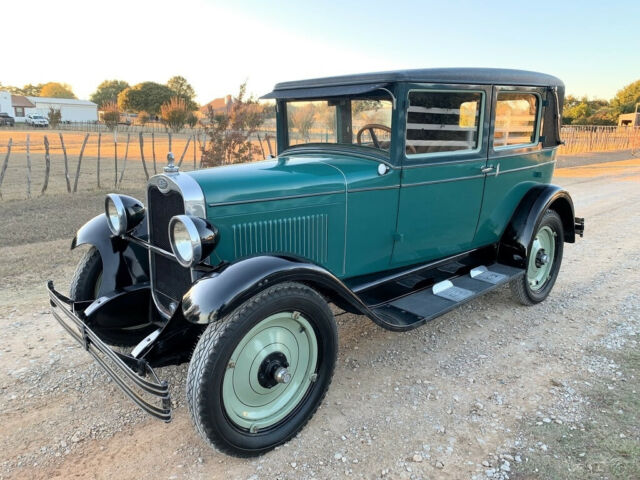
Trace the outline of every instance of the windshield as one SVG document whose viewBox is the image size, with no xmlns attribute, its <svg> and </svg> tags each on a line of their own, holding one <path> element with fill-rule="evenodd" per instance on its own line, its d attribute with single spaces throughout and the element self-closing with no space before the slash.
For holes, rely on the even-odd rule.
<svg viewBox="0 0 640 480">
<path fill-rule="evenodd" d="M 391 127 L 392 101 L 373 97 L 365 98 L 359 97 L 308 101 L 287 101 L 287 127 L 289 146 L 328 144 L 356 145 L 377 150 L 388 154 L 391 142 Z"/>
<path fill-rule="evenodd" d="M 45 118 L 39 115 L 32 115 L 32 118 L 35 119 L 43 119 Z"/>
</svg>

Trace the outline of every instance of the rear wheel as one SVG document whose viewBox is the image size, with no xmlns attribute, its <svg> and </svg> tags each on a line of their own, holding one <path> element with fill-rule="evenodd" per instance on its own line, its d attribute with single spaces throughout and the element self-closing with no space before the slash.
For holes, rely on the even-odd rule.
<svg viewBox="0 0 640 480">
<path fill-rule="evenodd" d="M 564 240 L 563 227 L 562 221 L 558 213 L 552 210 L 547 210 L 538 225 L 536 233 L 529 246 L 529 255 L 527 259 L 527 268 L 525 274 L 519 278 L 511 282 L 510 286 L 514 298 L 524 305 L 531 305 L 541 302 L 549 295 L 556 281 L 562 261 Z"/>
<path fill-rule="evenodd" d="M 189 368 L 187 380 L 187 399 L 192 418 L 197 429 L 204 439 L 220 451 L 242 457 L 259 455 L 285 442 L 296 434 L 317 410 L 331 382 L 337 353 L 337 332 L 332 313 L 321 296 L 309 287 L 295 283 L 284 283 L 269 288 L 253 297 L 221 321 L 209 325 L 196 346 Z"/>
</svg>

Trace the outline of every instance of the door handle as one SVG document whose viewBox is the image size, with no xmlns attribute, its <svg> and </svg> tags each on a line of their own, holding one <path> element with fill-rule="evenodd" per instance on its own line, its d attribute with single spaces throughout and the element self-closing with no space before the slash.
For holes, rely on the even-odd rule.
<svg viewBox="0 0 640 480">
<path fill-rule="evenodd" d="M 498 163 L 496 168 L 492 165 L 481 167 L 481 173 L 485 174 L 489 174 L 495 171 L 495 174 L 496 178 L 499 174 L 500 170 L 500 164 Z"/>
</svg>

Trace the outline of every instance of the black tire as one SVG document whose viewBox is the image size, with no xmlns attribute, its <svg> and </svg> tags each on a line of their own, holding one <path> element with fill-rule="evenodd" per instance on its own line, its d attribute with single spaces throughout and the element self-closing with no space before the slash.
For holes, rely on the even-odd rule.
<svg viewBox="0 0 640 480">
<path fill-rule="evenodd" d="M 95 299 L 98 285 L 101 279 L 103 269 L 101 256 L 99 252 L 95 247 L 91 247 L 84 255 L 80 261 L 72 278 L 70 290 L 70 299 L 77 301 L 89 301 Z M 157 328 L 149 322 L 140 325 L 136 325 L 126 330 L 119 328 L 102 328 L 95 325 L 90 325 L 90 328 L 107 344 L 113 346 L 126 348 L 135 346 L 144 338 Z"/>
<path fill-rule="evenodd" d="M 77 301 L 94 300 L 96 297 L 95 293 L 97 285 L 101 278 L 102 272 L 102 262 L 100 254 L 95 247 L 91 247 L 84 255 L 80 261 L 72 278 L 70 290 L 70 299 Z"/>
<path fill-rule="evenodd" d="M 534 290 L 529 283 L 527 273 L 510 283 L 511 292 L 514 299 L 524 305 L 530 306 L 541 302 L 546 299 L 555 284 L 560 268 L 562 262 L 564 241 L 564 236 L 562 220 L 557 212 L 553 210 L 547 210 L 544 214 L 536 227 L 535 231 L 538 232 L 544 227 L 550 228 L 554 234 L 555 253 L 549 277 L 542 286 Z M 526 264 L 529 265 L 530 258 L 526 258 Z M 529 247 L 530 255 L 533 238 Z"/>
<path fill-rule="evenodd" d="M 318 409 L 331 383 L 337 355 L 337 330 L 333 315 L 327 304 L 319 294 L 307 286 L 296 283 L 281 283 L 268 288 L 251 298 L 222 320 L 209 325 L 198 342 L 189 366 L 186 392 L 189 409 L 196 428 L 205 441 L 221 452 L 240 457 L 248 457 L 260 455 L 287 441 L 299 432 Z M 271 426 L 254 432 L 236 425 L 226 413 L 223 397 L 223 380 L 231 357 L 236 347 L 250 330 L 265 318 L 278 313 L 297 311 L 312 325 L 318 345 L 318 358 L 315 372 L 317 376 L 295 408 L 283 419 Z"/>
</svg>

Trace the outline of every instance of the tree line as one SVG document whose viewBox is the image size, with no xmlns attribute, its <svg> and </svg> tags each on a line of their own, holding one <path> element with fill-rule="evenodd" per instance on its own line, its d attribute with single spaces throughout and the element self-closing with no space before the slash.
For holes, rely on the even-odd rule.
<svg viewBox="0 0 640 480">
<path fill-rule="evenodd" d="M 578 98 L 572 95 L 566 96 L 564 101 L 563 122 L 566 125 L 617 125 L 619 115 L 634 112 L 636 104 L 640 101 L 640 80 L 637 80 L 619 90 L 611 100 L 597 99 L 590 100 L 586 97 Z"/>
</svg>

